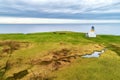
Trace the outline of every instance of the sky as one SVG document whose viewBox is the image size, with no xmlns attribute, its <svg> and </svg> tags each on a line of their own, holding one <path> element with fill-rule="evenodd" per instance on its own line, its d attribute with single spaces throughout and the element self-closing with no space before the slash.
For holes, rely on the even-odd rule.
<svg viewBox="0 0 120 80">
<path fill-rule="evenodd" d="M 90 22 L 99 23 L 104 22 L 109 23 L 113 22 L 114 23 L 120 23 L 120 0 L 0 0 L 0 19 L 3 21 L 0 21 L 0 24 L 9 23 L 55 23 L 68 23 L 75 22 L 73 23 L 86 22 Z M 35 19 L 34 20 L 34 21 L 31 20 Z"/>
</svg>

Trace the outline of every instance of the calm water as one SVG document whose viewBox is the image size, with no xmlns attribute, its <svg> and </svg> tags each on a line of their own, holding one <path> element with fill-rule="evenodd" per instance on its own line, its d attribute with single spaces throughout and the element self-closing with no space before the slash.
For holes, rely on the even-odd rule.
<svg viewBox="0 0 120 80">
<path fill-rule="evenodd" d="M 90 30 L 91 26 L 95 26 L 96 33 L 99 34 L 107 34 L 120 35 L 120 23 L 118 24 L 48 24 L 50 25 L 46 24 L 26 24 L 28 25 L 22 24 L 15 24 L 17 25 L 13 24 L 0 24 L 0 33 L 27 33 L 42 32 L 57 31 L 68 31 L 83 32 L 88 32 Z"/>
<path fill-rule="evenodd" d="M 101 57 L 99 56 L 105 52 L 105 49 L 101 51 L 96 51 L 91 54 L 85 55 L 81 57 L 88 58 L 94 58 L 95 57 L 96 58 Z"/>
</svg>

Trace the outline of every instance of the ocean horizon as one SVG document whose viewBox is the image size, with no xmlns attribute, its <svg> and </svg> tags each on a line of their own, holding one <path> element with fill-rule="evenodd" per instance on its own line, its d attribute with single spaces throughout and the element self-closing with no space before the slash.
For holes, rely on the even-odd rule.
<svg viewBox="0 0 120 80">
<path fill-rule="evenodd" d="M 92 25 L 93 26 L 95 27 L 95 30 L 96 34 L 100 34 L 113 35 L 120 35 L 120 23 L 106 23 L 102 24 L 100 23 L 96 24 L 98 23 L 92 24 L 93 23 L 89 24 L 0 24 L 0 34 L 13 33 L 25 33 L 23 34 L 32 33 L 43 32 L 47 32 L 62 31 L 66 31 L 81 32 L 86 33 L 90 31 Z"/>
</svg>

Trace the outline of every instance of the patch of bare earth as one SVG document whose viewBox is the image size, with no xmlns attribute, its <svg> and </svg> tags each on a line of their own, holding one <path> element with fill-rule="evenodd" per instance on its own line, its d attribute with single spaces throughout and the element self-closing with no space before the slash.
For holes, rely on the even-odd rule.
<svg viewBox="0 0 120 80">
<path fill-rule="evenodd" d="M 73 61 L 85 54 L 89 54 L 93 52 L 94 51 L 98 51 L 104 49 L 104 46 L 103 45 L 95 44 L 91 44 L 82 46 L 68 47 L 63 47 L 57 50 L 52 50 L 47 53 L 48 54 L 43 57 L 39 59 L 34 59 L 30 61 L 30 64 L 34 66 L 32 70 L 31 68 L 32 72 L 30 70 L 30 75 L 29 73 L 28 78 L 32 77 L 30 76 L 34 77 L 34 78 L 39 76 L 40 77 L 41 75 L 44 75 L 43 78 L 47 76 L 45 76 L 46 75 L 50 74 L 51 72 L 59 69 L 70 64 L 72 64 Z M 45 79 L 44 79 L 42 80 L 47 80 Z"/>
</svg>

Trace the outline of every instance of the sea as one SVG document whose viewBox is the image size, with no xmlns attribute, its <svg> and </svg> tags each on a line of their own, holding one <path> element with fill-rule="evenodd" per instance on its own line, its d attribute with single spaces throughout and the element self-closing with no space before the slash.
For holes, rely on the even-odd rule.
<svg viewBox="0 0 120 80">
<path fill-rule="evenodd" d="M 110 24 L 106 23 L 103 24 L 101 23 L 96 24 L 98 23 L 94 24 L 0 24 L 0 34 L 13 33 L 25 33 L 23 34 L 31 33 L 46 32 L 62 31 L 66 31 L 81 32 L 86 33 L 90 31 L 92 26 L 96 27 L 95 28 L 95 30 L 96 34 L 100 34 L 111 35 L 120 35 L 120 23 L 108 23 Z"/>
</svg>

